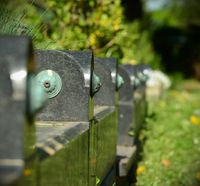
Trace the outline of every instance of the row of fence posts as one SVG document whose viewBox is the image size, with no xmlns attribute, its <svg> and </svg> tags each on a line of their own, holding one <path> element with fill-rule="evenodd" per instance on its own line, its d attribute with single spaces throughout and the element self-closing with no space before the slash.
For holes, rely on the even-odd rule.
<svg viewBox="0 0 200 186">
<path fill-rule="evenodd" d="M 132 170 L 136 161 L 136 156 L 139 133 L 144 123 L 147 109 L 147 104 L 145 96 L 145 84 L 148 78 L 149 66 L 145 65 L 124 65 L 118 64 L 118 60 L 114 58 L 101 58 L 95 57 L 91 51 L 33 50 L 31 39 L 27 37 L 11 36 L 0 36 L 0 43 L 0 163 L 0 185 L 35 186 L 92 186 L 99 185 L 104 186 L 123 185 L 130 185 L 134 174 Z"/>
</svg>

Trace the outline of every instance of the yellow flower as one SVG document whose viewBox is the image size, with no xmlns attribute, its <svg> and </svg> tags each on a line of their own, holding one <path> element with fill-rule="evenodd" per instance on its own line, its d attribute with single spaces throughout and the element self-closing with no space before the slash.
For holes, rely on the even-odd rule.
<svg viewBox="0 0 200 186">
<path fill-rule="evenodd" d="M 25 169 L 24 172 L 24 176 L 26 177 L 31 175 L 31 170 L 29 169 Z"/>
<path fill-rule="evenodd" d="M 93 32 L 89 37 L 89 42 L 90 46 L 95 46 L 97 42 L 96 40 L 97 40 L 96 36 Z"/>
<path fill-rule="evenodd" d="M 142 166 L 138 166 L 136 171 L 137 175 L 139 175 L 143 173 L 145 171 L 146 167 L 141 165 Z"/>
<path fill-rule="evenodd" d="M 108 27 L 111 23 L 108 17 L 106 16 L 102 16 L 102 17 L 99 22 L 99 25 L 103 27 Z"/>
<path fill-rule="evenodd" d="M 117 19 L 119 20 L 115 20 L 113 23 L 113 29 L 116 31 L 120 29 L 121 25 L 121 20 Z"/>
<path fill-rule="evenodd" d="M 193 114 L 190 118 L 191 123 L 194 125 L 200 126 L 200 118 L 194 115 Z"/>
<path fill-rule="evenodd" d="M 98 30 L 94 33 L 98 36 L 101 37 L 105 36 L 104 35 L 104 33 Z"/>
<path fill-rule="evenodd" d="M 134 64 L 132 65 L 137 64 L 137 61 L 135 59 L 131 59 L 133 60 L 130 60 L 130 64 Z"/>
<path fill-rule="evenodd" d="M 133 64 L 131 65 L 137 64 L 137 60 L 135 59 L 125 59 L 125 63 L 128 64 Z"/>
</svg>

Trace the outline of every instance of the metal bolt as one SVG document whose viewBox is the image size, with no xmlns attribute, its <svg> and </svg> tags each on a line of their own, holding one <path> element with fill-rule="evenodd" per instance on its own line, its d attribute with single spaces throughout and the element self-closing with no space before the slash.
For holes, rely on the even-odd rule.
<svg viewBox="0 0 200 186">
<path fill-rule="evenodd" d="M 117 75 L 117 90 L 119 90 L 122 86 L 124 84 L 124 80 L 122 76 L 118 74 Z"/>
<path fill-rule="evenodd" d="M 45 81 L 47 82 L 44 82 L 44 87 L 46 88 L 50 88 L 51 85 L 49 81 Z"/>
<path fill-rule="evenodd" d="M 133 84 L 135 88 L 139 87 L 140 85 L 140 79 L 135 76 L 134 77 L 134 84 Z"/>
<path fill-rule="evenodd" d="M 101 86 L 102 86 L 100 79 L 95 73 L 93 73 L 92 78 L 92 95 L 93 95 L 99 91 Z"/>
<path fill-rule="evenodd" d="M 148 68 L 143 70 L 143 74 L 145 75 L 146 81 L 148 80 L 152 71 L 152 70 Z"/>
<path fill-rule="evenodd" d="M 44 70 L 37 74 L 36 79 L 36 80 L 45 91 L 47 94 L 49 99 L 52 98 L 56 97 L 60 92 L 62 87 L 62 81 L 59 75 L 55 71 L 51 70 Z"/>
</svg>

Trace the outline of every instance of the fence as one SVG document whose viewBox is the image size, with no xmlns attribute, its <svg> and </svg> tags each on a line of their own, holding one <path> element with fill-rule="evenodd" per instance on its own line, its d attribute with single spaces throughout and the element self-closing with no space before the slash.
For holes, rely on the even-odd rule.
<svg viewBox="0 0 200 186">
<path fill-rule="evenodd" d="M 146 72 L 151 69 L 144 65 L 119 65 L 117 59 L 113 58 L 102 58 L 94 57 L 92 51 L 69 51 L 47 50 L 33 50 L 30 38 L 25 37 L 5 36 L 0 36 L 0 94 L 1 98 L 0 105 L 0 185 L 39 186 L 54 186 L 58 185 L 67 186 L 92 186 L 99 185 L 103 186 L 122 185 L 130 185 L 132 181 L 129 178 L 135 174 L 131 172 L 136 162 L 136 156 L 138 145 L 138 139 L 140 131 L 144 123 L 147 109 L 147 102 L 145 96 L 145 84 L 148 77 Z"/>
</svg>

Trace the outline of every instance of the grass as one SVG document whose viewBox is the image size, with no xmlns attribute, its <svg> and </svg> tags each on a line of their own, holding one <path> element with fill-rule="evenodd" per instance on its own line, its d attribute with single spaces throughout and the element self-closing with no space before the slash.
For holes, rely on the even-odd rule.
<svg viewBox="0 0 200 186">
<path fill-rule="evenodd" d="M 147 119 L 147 126 L 142 132 L 140 138 L 143 139 L 144 147 L 142 155 L 142 160 L 139 164 L 137 170 L 137 186 L 196 186 L 200 185 L 200 93 L 199 84 L 192 81 L 179 85 L 178 90 L 171 90 L 167 92 L 163 99 L 159 100 L 160 101 L 150 103 L 149 108 L 149 116 Z M 195 84 L 199 86 L 194 86 Z"/>
</svg>

